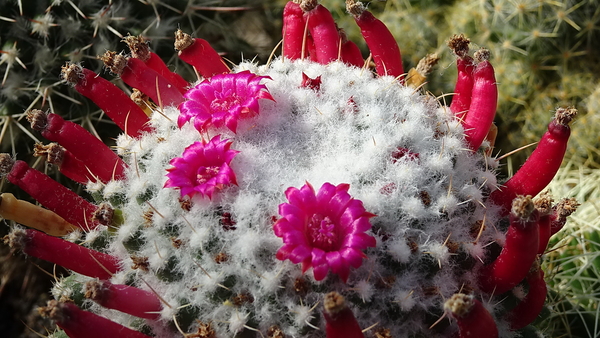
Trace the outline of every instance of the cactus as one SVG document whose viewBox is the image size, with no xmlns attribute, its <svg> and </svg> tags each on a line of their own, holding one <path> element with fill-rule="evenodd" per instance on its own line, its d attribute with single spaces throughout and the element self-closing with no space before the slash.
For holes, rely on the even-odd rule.
<svg viewBox="0 0 600 338">
<path fill-rule="evenodd" d="M 470 106 L 465 119 L 460 119 L 446 106 L 401 77 L 387 76 L 388 55 L 377 61 L 377 72 L 330 59 L 313 62 L 313 52 L 329 43 L 316 28 L 311 34 L 314 49 L 291 54 L 297 58 L 276 58 L 263 65 L 244 60 L 228 72 L 208 72 L 182 96 L 168 79 L 135 56 L 118 62 L 134 65 L 121 75 L 151 97 L 138 101 L 141 110 L 150 112 L 144 130 L 127 130 L 126 118 L 116 142 L 118 160 L 106 155 L 106 146 L 87 141 L 88 134 L 54 114 L 34 109 L 27 114 L 33 129 L 56 141 L 85 165 L 77 177 L 95 176 L 84 188 L 94 201 L 72 198 L 61 204 L 63 191 L 47 176 L 5 153 L 0 158 L 0 174 L 30 194 L 55 215 L 79 228 L 60 238 L 15 225 L 6 240 L 10 246 L 73 270 L 73 274 L 59 279 L 52 292 L 55 299 L 39 312 L 55 321 L 68 337 L 171 337 L 180 334 L 202 337 L 364 337 L 470 336 L 474 333 L 513 338 L 523 333 L 512 324 L 510 312 L 521 300 L 514 294 L 526 287 L 539 249 L 539 214 L 530 196 L 511 196 L 509 206 L 495 202 L 489 195 L 504 188 L 497 177 L 498 160 L 489 156 L 494 144 L 490 126 L 495 110 L 494 68 L 487 58 L 474 58 L 486 69 L 483 84 L 474 84 Z M 36 224 L 23 215 L 31 209 L 7 197 L 15 207 L 2 214 L 32 227 Z M 200 57 L 203 50 L 177 41 L 178 51 L 184 62 Z M 577 110 L 560 108 L 548 129 L 562 127 L 568 136 L 569 122 L 563 118 L 566 110 L 571 118 Z M 130 106 L 129 98 L 115 95 L 109 107 Z M 540 149 L 558 163 L 565 152 L 548 150 L 544 142 Z M 485 105 L 485 123 L 464 123 L 480 112 Z M 386 26 L 377 24 L 369 34 L 389 35 Z M 98 89 L 90 88 L 90 100 L 105 100 Z M 302 9 L 310 12 L 314 6 L 315 1 L 303 0 Z M 523 167 L 523 176 L 536 175 L 530 167 Z M 105 61 L 113 65 L 116 53 L 108 53 Z M 474 143 L 467 137 L 474 134 L 486 136 Z M 553 176 L 558 168 L 546 168 L 544 176 Z M 544 188 L 544 184 L 526 192 L 535 195 Z M 81 150 L 109 159 L 100 161 Z M 218 61 L 208 69 L 221 69 L 222 61 Z M 362 4 L 347 0 L 349 9 Z"/>
</svg>

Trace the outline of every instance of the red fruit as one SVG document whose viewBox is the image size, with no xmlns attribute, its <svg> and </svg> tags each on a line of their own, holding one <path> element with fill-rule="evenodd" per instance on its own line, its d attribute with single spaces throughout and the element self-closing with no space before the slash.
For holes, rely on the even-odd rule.
<svg viewBox="0 0 600 338">
<path fill-rule="evenodd" d="M 459 293 L 452 296 L 444 305 L 446 312 L 456 320 L 459 328 L 459 338 L 498 338 L 498 330 L 495 322 L 493 318 L 480 301 L 476 299 L 472 296 Z"/>
<path fill-rule="evenodd" d="M 344 297 L 336 292 L 332 292 L 325 295 L 324 306 L 324 315 L 326 322 L 326 338 L 364 338 L 362 331 L 351 310 L 347 306 Z"/>
<path fill-rule="evenodd" d="M 9 245 L 13 248 L 21 249 L 25 254 L 45 260 L 86 276 L 102 279 L 108 279 L 120 270 L 120 263 L 116 257 L 84 247 L 77 244 L 30 229 L 25 230 L 17 229 L 11 232 L 8 237 Z"/>
<path fill-rule="evenodd" d="M 6 175 L 7 179 L 12 183 L 18 186 L 26 192 L 33 198 L 45 207 L 58 215 L 71 224 L 85 230 L 90 229 L 94 229 L 101 221 L 93 219 L 99 209 L 97 206 L 87 201 L 77 194 L 55 181 L 45 174 L 37 170 L 31 168 L 23 161 L 13 161 L 8 154 L 0 154 L 0 165 L 3 169 L 2 175 Z M 106 220 L 106 225 L 110 225 L 110 220 Z"/>
<path fill-rule="evenodd" d="M 137 317 L 155 320 L 160 319 L 160 312 L 162 309 L 162 305 L 158 297 L 154 293 L 126 285 L 113 284 L 107 281 L 92 280 L 85 284 L 85 297 L 91 299 L 102 306 L 111 309 L 117 310 Z"/>
<path fill-rule="evenodd" d="M 485 266 L 480 270 L 480 286 L 481 290 L 488 293 L 501 294 L 513 288 L 523 280 L 528 273 L 537 255 L 539 244 L 538 213 L 530 196 L 519 196 L 514 200 L 510 218 L 510 225 L 507 232 L 504 246 L 500 254 L 492 263 Z"/>
<path fill-rule="evenodd" d="M 536 264 L 529 273 L 526 279 L 529 286 L 529 290 L 527 294 L 516 307 L 511 310 L 506 316 L 507 320 L 509 321 L 511 330 L 518 330 L 532 323 L 538 316 L 542 310 L 544 305 L 547 293 L 547 287 L 544 278 L 544 274 L 538 264 Z"/>
<path fill-rule="evenodd" d="M 404 73 L 401 55 L 398 45 L 393 36 L 385 24 L 376 18 L 366 9 L 362 3 L 352 0 L 346 0 L 346 7 L 349 13 L 353 15 L 356 22 L 360 28 L 363 36 L 371 52 L 374 63 L 375 62 L 377 74 L 381 76 L 387 75 L 398 77 Z"/>
<path fill-rule="evenodd" d="M 153 130 L 148 124 L 149 120 L 148 116 L 131 100 L 129 96 L 116 86 L 92 71 L 73 64 L 68 64 L 62 67 L 62 77 L 68 82 L 73 85 L 78 92 L 90 99 L 112 119 L 118 127 L 132 137 L 138 137 L 144 132 L 149 132 Z"/>
<path fill-rule="evenodd" d="M 574 108 L 560 108 L 556 110 L 555 119 L 548 125 L 548 130 L 542 137 L 536 148 L 526 161 L 516 173 L 497 190 L 493 192 L 490 196 L 491 201 L 507 210 L 508 210 L 513 199 L 518 195 L 528 195 L 535 196 L 547 186 L 553 178 L 560 167 L 562 161 L 565 154 L 570 133 L 570 129 L 569 124 L 576 115 L 578 111 Z"/>
<path fill-rule="evenodd" d="M 178 54 L 181 60 L 193 66 L 198 73 L 206 79 L 218 74 L 228 73 L 231 71 L 220 56 L 207 41 L 199 38 L 194 39 L 189 35 L 180 30 L 175 33 L 175 49 L 179 51 Z"/>
<path fill-rule="evenodd" d="M 314 42 L 316 62 L 323 64 L 327 64 L 338 59 L 340 50 L 339 49 L 341 39 L 335 22 L 330 12 L 324 6 L 317 4 L 317 0 L 303 0 L 300 6 L 305 12 L 305 19 L 311 36 Z"/>
<path fill-rule="evenodd" d="M 82 310 L 73 303 L 50 300 L 46 306 L 38 310 L 42 316 L 47 317 L 55 321 L 58 326 L 71 338 L 107 338 L 111 337 L 126 338 L 152 338 L 146 335 L 109 320 L 94 313 Z"/>
<path fill-rule="evenodd" d="M 54 114 L 47 114 L 39 110 L 32 110 L 27 114 L 27 118 L 31 124 L 32 129 L 36 130 L 41 132 L 42 136 L 51 141 L 56 142 L 72 153 L 75 157 L 84 163 L 91 173 L 101 181 L 106 183 L 114 179 L 117 180 L 122 179 L 126 176 L 124 171 L 126 166 L 119 156 L 100 140 L 79 125 L 69 121 L 64 120 L 60 115 Z"/>
<path fill-rule="evenodd" d="M 283 40 L 283 57 L 292 60 L 303 58 L 303 47 L 306 39 L 305 30 L 306 22 L 304 16 L 304 12 L 298 3 L 293 1 L 289 1 L 284 8 L 283 15 L 283 28 L 282 32 Z"/>
<path fill-rule="evenodd" d="M 348 65 L 354 66 L 360 68 L 364 67 L 364 60 L 362 56 L 362 53 L 357 45 L 352 41 L 347 39 L 346 33 L 342 31 L 344 30 L 339 30 L 339 34 L 341 38 L 341 61 Z"/>
<path fill-rule="evenodd" d="M 156 54 L 150 51 L 147 41 L 143 36 L 133 36 L 129 35 L 122 40 L 127 43 L 133 57 L 141 60 L 150 68 L 154 70 L 170 82 L 184 95 L 190 85 L 190 84 L 178 74 L 171 71 L 160 57 Z"/>
<path fill-rule="evenodd" d="M 495 115 L 497 107 L 498 91 L 493 66 L 488 62 L 489 55 L 489 51 L 483 49 L 474 54 L 476 58 L 479 62 L 473 72 L 473 83 L 469 108 L 463 119 L 463 126 L 465 130 L 466 140 L 470 149 L 477 150 L 481 145 L 492 125 Z"/>
<path fill-rule="evenodd" d="M 128 58 L 111 51 L 107 51 L 101 58 L 107 68 L 113 73 L 121 77 L 124 82 L 130 86 L 139 90 L 150 97 L 155 103 L 164 106 L 176 106 L 184 101 L 183 95 L 176 86 L 171 83 L 165 78 L 154 70 L 148 67 L 142 60 L 130 57 Z"/>
<path fill-rule="evenodd" d="M 78 159 L 70 152 L 63 147 L 56 143 L 52 143 L 45 145 L 39 143 L 34 146 L 34 156 L 45 156 L 47 162 L 52 164 L 58 167 L 59 171 L 69 178 L 77 182 L 85 185 L 89 182 L 97 182 L 96 177 L 94 177 L 83 162 Z"/>
<path fill-rule="evenodd" d="M 473 73 L 475 69 L 475 62 L 468 54 L 470 40 L 462 35 L 454 35 L 447 43 L 457 57 L 457 65 L 458 73 L 454 93 L 450 107 L 450 110 L 455 114 L 458 119 L 463 119 L 465 115 L 468 111 L 470 106 L 473 86 Z"/>
</svg>

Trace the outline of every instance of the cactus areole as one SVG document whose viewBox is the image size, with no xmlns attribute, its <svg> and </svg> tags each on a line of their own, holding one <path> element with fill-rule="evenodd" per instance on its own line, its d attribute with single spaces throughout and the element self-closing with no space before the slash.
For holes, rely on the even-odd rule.
<svg viewBox="0 0 600 338">
<path fill-rule="evenodd" d="M 539 310 L 545 291 L 541 274 L 529 274 L 549 235 L 560 229 L 577 204 L 548 205 L 542 231 L 531 197 L 514 197 L 537 194 L 550 179 L 562 159 L 568 135 L 568 121 L 557 117 L 530 161 L 504 187 L 496 176 L 497 160 L 489 156 L 493 146 L 488 134 L 495 112 L 496 84 L 489 59 L 468 56 L 467 37 L 454 49 L 462 74 L 456 86 L 461 101 L 451 108 L 418 89 L 433 72 L 420 72 L 418 81 L 404 78 L 400 51 L 383 22 L 375 18 L 359 1 L 346 1 L 371 51 L 374 68 L 354 49 L 346 51 L 347 35 L 337 30 L 329 11 L 315 0 L 296 0 L 284 10 L 284 55 L 262 65 L 247 61 L 229 68 L 208 42 L 177 31 L 178 56 L 195 67 L 200 77 L 184 84 L 163 65 L 148 64 L 144 37 L 133 38 L 134 57 L 128 59 L 108 51 L 104 58 L 124 82 L 151 98 L 140 106 L 109 83 L 95 79 L 92 72 L 67 64 L 81 76 L 68 78 L 76 88 L 108 113 L 126 131 L 117 137 L 116 147 L 108 147 L 79 125 L 35 109 L 28 114 L 34 132 L 66 149 L 56 156 L 41 145 L 37 149 L 89 192 L 84 199 L 36 169 L 6 153 L 0 156 L 0 175 L 39 201 L 40 208 L 5 195 L 0 199 L 2 216 L 39 229 L 14 228 L 6 240 L 17 251 L 66 266 L 74 275 L 57 279 L 51 303 L 40 311 L 71 337 L 173 337 L 395 337 L 517 337 L 535 316 L 515 318 L 520 311 Z M 513 313 L 503 300 L 515 286 L 530 283 L 529 295 Z M 530 181 L 543 162 L 548 164 L 539 180 Z M 31 210 L 42 219 L 26 215 Z M 62 219 L 54 229 L 48 224 Z"/>
</svg>

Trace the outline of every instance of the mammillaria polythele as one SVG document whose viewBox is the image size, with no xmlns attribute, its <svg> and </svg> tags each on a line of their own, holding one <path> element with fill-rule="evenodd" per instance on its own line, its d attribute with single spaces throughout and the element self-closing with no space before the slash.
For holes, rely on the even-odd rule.
<svg viewBox="0 0 600 338">
<path fill-rule="evenodd" d="M 450 39 L 464 78 L 457 83 L 462 105 L 449 108 L 415 88 L 421 84 L 404 75 L 398 46 L 389 46 L 389 31 L 359 3 L 347 0 L 348 11 L 355 17 L 372 51 L 377 74 L 372 73 L 368 62 L 357 68 L 354 48 L 343 48 L 342 38 L 325 7 L 307 0 L 288 3 L 284 12 L 284 56 L 261 66 L 248 61 L 229 69 L 206 48 L 194 48 L 203 42 L 177 31 L 177 48 L 184 61 L 194 64 L 207 52 L 215 64 L 198 64 L 201 79 L 184 93 L 160 64 L 109 52 L 102 57 L 110 68 L 151 98 L 140 98 L 133 107 L 129 98 L 115 94 L 109 103 L 105 92 L 119 90 L 102 81 L 100 89 L 88 88 L 75 74 L 89 74 L 78 65 L 66 65 L 63 77 L 94 102 L 111 110 L 124 132 L 117 138 L 117 156 L 105 146 L 90 141 L 86 131 L 43 111 L 28 113 L 33 128 L 60 145 L 84 164 L 77 178 L 94 177 L 85 185 L 95 203 L 84 200 L 40 172 L 4 153 L 0 158 L 1 173 L 63 219 L 61 231 L 39 230 L 66 237 L 61 239 L 16 226 L 6 240 L 26 253 L 58 263 L 75 272 L 59 281 L 53 291 L 56 299 L 40 312 L 52 318 L 70 337 L 172 337 L 181 334 L 191 337 L 401 337 L 474 335 L 513 337 L 541 311 L 540 299 L 546 290 L 537 260 L 540 247 L 568 215 L 550 207 L 540 211 L 531 195 L 539 194 L 558 168 L 568 136 L 568 124 L 577 110 L 561 107 L 531 160 L 515 176 L 526 183 L 502 185 L 496 179 L 497 160 L 489 156 L 494 143 L 493 120 L 498 92 L 486 49 L 468 57 L 468 39 L 459 35 Z M 37 226 L 26 214 L 33 209 L 3 195 L 0 213 L 27 226 Z M 540 163 L 539 154 L 552 158 L 548 167 L 539 168 L 543 183 L 527 184 Z M 510 291 L 522 283 L 530 289 L 520 302 Z M 330 47 L 332 37 L 340 37 L 335 51 Z M 573 211 L 575 201 L 564 201 Z M 562 139 L 553 136 L 559 128 Z"/>
</svg>

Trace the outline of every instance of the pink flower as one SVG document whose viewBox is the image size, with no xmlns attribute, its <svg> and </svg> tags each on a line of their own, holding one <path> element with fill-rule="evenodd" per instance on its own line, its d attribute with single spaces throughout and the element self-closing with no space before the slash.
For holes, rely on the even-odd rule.
<svg viewBox="0 0 600 338">
<path fill-rule="evenodd" d="M 365 211 L 362 201 L 353 199 L 348 193 L 349 185 L 345 184 L 333 185 L 325 182 L 316 195 L 314 188 L 307 182 L 302 188 L 298 189 L 291 187 L 286 190 L 285 195 L 290 203 L 283 203 L 279 205 L 279 215 L 284 216 L 273 225 L 275 234 L 283 239 L 285 245 L 277 251 L 277 259 L 282 260 L 288 259 L 294 263 L 302 263 L 303 272 L 312 267 L 315 279 L 320 280 L 324 279 L 330 269 L 337 274 L 346 282 L 349 274 L 349 266 L 359 267 L 366 256 L 362 251 L 367 247 L 373 247 L 377 244 L 375 238 L 365 233 L 371 228 L 370 218 L 376 215 Z"/>
<path fill-rule="evenodd" d="M 170 172 L 167 174 L 168 180 L 163 187 L 170 187 L 179 188 L 182 197 L 186 195 L 193 197 L 197 192 L 212 199 L 212 194 L 217 190 L 221 190 L 224 186 L 233 184 L 237 185 L 235 174 L 229 165 L 232 160 L 239 151 L 231 150 L 230 147 L 232 142 L 228 140 L 220 141 L 220 135 L 217 135 L 208 142 L 196 142 L 186 148 L 183 153 L 182 157 L 174 158 L 169 162 L 174 167 L 166 170 Z"/>
<path fill-rule="evenodd" d="M 187 122 L 194 118 L 194 126 L 198 131 L 203 132 L 211 125 L 218 127 L 224 125 L 235 133 L 237 127 L 238 119 L 242 118 L 251 117 L 257 114 L 259 110 L 258 99 L 273 99 L 264 84 L 260 84 L 261 80 L 270 78 L 266 76 L 259 76 L 247 71 L 237 73 L 216 75 L 202 82 L 189 90 L 184 96 L 187 100 L 179 106 L 180 113 L 177 124 L 180 128 Z"/>
</svg>

